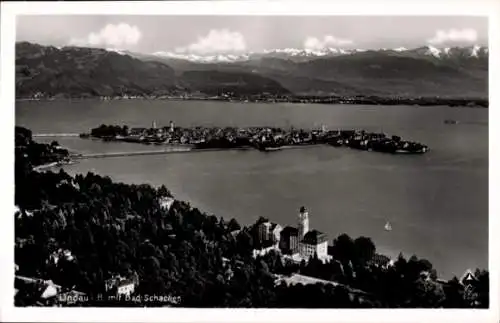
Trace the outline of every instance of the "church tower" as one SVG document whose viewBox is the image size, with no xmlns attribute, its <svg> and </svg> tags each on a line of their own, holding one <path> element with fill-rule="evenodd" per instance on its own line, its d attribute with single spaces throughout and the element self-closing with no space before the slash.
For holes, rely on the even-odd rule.
<svg viewBox="0 0 500 323">
<path fill-rule="evenodd" d="M 299 239 L 302 239 L 309 230 L 309 221 L 308 212 L 304 206 L 302 206 L 299 211 L 299 219 L 298 223 Z"/>
</svg>

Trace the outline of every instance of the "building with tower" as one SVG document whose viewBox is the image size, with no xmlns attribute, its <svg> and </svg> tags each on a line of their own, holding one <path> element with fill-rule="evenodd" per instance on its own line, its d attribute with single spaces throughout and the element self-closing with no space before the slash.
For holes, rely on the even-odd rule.
<svg viewBox="0 0 500 323">
<path fill-rule="evenodd" d="M 308 212 L 304 206 L 302 206 L 299 211 L 298 219 L 298 223 L 299 239 L 303 239 L 305 235 L 309 230 L 309 217 Z"/>
<path fill-rule="evenodd" d="M 328 239 L 326 234 L 317 230 L 309 230 L 309 214 L 306 208 L 303 206 L 299 209 L 298 222 L 298 247 L 299 257 L 307 261 L 311 257 L 317 255 L 318 259 L 325 261 L 331 258 L 328 254 Z"/>
<path fill-rule="evenodd" d="M 325 261 L 331 258 L 328 254 L 328 242 L 326 234 L 316 230 L 309 230 L 309 214 L 306 208 L 303 206 L 299 209 L 298 220 L 298 226 L 296 227 L 287 226 L 280 231 L 280 240 L 279 247 L 283 253 L 291 256 L 294 261 L 307 260 L 317 254 L 318 259 Z"/>
</svg>

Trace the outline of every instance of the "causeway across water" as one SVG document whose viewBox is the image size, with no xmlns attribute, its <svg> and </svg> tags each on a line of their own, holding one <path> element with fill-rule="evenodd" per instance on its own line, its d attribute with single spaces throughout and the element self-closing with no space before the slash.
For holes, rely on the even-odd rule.
<svg viewBox="0 0 500 323">
<path fill-rule="evenodd" d="M 38 134 L 33 134 L 32 137 L 77 137 L 80 135 L 77 133 L 36 133 Z"/>
</svg>

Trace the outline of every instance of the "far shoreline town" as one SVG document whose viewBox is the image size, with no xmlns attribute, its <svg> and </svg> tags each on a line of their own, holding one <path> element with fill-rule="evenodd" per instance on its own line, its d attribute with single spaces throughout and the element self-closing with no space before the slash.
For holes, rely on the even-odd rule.
<svg viewBox="0 0 500 323">
<path fill-rule="evenodd" d="M 127 94 L 111 96 L 94 96 L 90 95 L 80 96 L 71 96 L 66 94 L 62 94 L 53 96 L 40 92 L 38 92 L 29 97 L 22 97 L 16 98 L 16 101 L 47 101 L 70 100 L 96 100 L 108 102 L 108 101 L 127 100 L 161 100 L 184 101 L 211 101 L 241 103 L 286 103 L 309 104 L 348 104 L 371 105 L 404 105 L 427 106 L 437 106 L 442 105 L 454 107 L 472 107 L 487 108 L 490 100 L 482 98 L 468 98 L 429 96 L 414 97 L 396 96 L 366 96 L 362 95 L 350 96 L 322 95 L 277 95 L 269 93 L 265 93 L 250 95 L 235 94 L 231 92 L 227 93 L 223 92 L 217 95 L 210 95 L 202 93 L 181 93 L 161 95 L 131 94 Z"/>
</svg>

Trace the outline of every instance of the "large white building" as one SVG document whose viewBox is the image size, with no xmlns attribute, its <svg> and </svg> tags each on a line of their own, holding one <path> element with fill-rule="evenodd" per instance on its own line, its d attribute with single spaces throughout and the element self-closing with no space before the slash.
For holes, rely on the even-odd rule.
<svg viewBox="0 0 500 323">
<path fill-rule="evenodd" d="M 319 231 L 315 230 L 309 231 L 309 216 L 308 212 L 305 207 L 301 207 L 299 211 L 298 220 L 299 255 L 303 259 L 307 260 L 316 254 L 319 259 L 324 260 L 329 259 L 328 252 L 328 246 L 327 235 Z"/>
<path fill-rule="evenodd" d="M 299 244 L 299 253 L 301 258 L 307 260 L 312 257 L 316 254 L 318 258 L 323 260 L 328 258 L 328 243 L 326 234 L 323 233 L 316 230 L 311 231 L 307 232 L 302 240 Z"/>
</svg>

